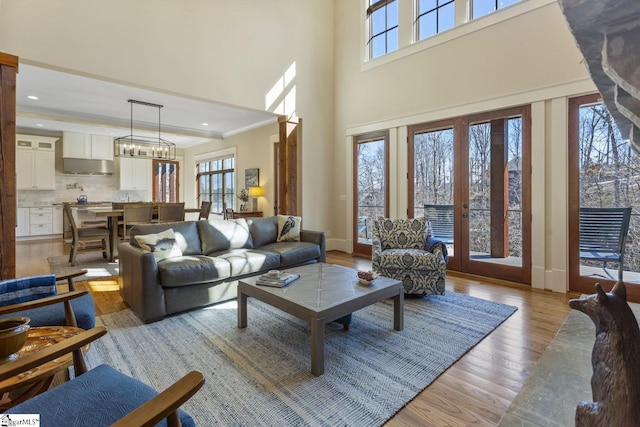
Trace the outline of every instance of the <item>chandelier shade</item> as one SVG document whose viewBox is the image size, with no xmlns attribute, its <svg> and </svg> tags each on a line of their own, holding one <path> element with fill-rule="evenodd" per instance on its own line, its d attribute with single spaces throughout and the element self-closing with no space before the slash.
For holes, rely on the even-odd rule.
<svg viewBox="0 0 640 427">
<path fill-rule="evenodd" d="M 160 159 L 176 160 L 176 144 L 161 138 L 161 122 L 160 109 L 164 107 L 162 105 L 129 99 L 131 107 L 130 135 L 125 136 L 114 139 L 114 156 L 119 157 L 130 157 Z M 133 134 L 133 108 L 134 104 L 141 105 L 158 109 L 158 137 L 153 137 Z"/>
</svg>

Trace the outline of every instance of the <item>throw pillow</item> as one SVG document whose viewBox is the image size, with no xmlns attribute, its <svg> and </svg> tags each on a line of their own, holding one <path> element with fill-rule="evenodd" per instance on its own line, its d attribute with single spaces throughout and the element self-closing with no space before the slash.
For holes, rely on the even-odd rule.
<svg viewBox="0 0 640 427">
<path fill-rule="evenodd" d="M 181 256 L 182 252 L 176 240 L 173 229 L 169 229 L 156 234 L 139 235 L 133 236 L 142 249 L 152 252 L 157 262 L 168 258 Z"/>
<path fill-rule="evenodd" d="M 278 215 L 278 233 L 277 242 L 290 241 L 300 241 L 300 237 L 301 225 L 302 218 L 297 216 Z"/>
<path fill-rule="evenodd" d="M 11 305 L 30 301 L 56 295 L 56 279 L 54 274 L 43 275 L 0 281 L 0 306 Z"/>
</svg>

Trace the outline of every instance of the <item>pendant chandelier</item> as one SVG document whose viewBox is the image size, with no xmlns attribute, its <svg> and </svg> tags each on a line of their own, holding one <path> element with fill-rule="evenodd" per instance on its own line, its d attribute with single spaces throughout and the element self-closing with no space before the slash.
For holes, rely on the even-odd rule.
<svg viewBox="0 0 640 427">
<path fill-rule="evenodd" d="M 130 99 L 128 101 L 131 106 L 130 135 L 114 139 L 114 155 L 117 157 L 123 157 L 146 158 L 176 160 L 176 145 L 166 140 L 161 138 L 161 122 L 160 109 L 164 106 L 157 104 Z M 133 135 L 133 108 L 134 104 L 141 105 L 158 109 L 158 138 L 137 135 Z"/>
</svg>

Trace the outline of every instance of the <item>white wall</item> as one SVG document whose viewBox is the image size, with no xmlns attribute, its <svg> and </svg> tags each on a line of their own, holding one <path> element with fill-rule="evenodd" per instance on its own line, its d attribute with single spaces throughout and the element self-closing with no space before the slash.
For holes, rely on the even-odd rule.
<svg viewBox="0 0 640 427">
<path fill-rule="evenodd" d="M 327 229 L 332 213 L 327 198 L 333 188 L 330 180 L 317 178 L 328 176 L 333 162 L 332 144 L 327 144 L 333 136 L 333 1 L 268 0 L 259 2 L 248 0 L 184 0 L 180 1 L 158 0 L 62 0 L 51 2 L 32 0 L 3 0 L 0 4 L 0 51 L 18 56 L 21 62 L 45 66 L 155 90 L 200 98 L 248 108 L 278 112 L 282 101 L 288 96 L 284 112 L 304 118 L 301 174 L 303 193 L 315 196 L 303 198 L 302 214 L 308 218 L 307 224 L 316 229 Z M 290 78 L 280 92 L 272 90 L 288 70 Z M 267 94 L 274 95 L 267 106 Z"/>
<path fill-rule="evenodd" d="M 391 145 L 391 159 L 395 159 L 390 205 L 395 216 L 405 216 L 407 201 L 406 173 L 407 169 L 406 138 L 408 125 L 519 105 L 532 104 L 533 204 L 533 287 L 566 291 L 566 255 L 567 251 L 566 204 L 567 169 L 566 160 L 566 109 L 558 108 L 566 103 L 567 97 L 596 91 L 556 2 L 551 0 L 528 0 L 503 11 L 452 30 L 438 38 L 404 47 L 387 58 L 362 63 L 365 1 L 336 2 L 336 60 L 335 146 L 336 158 L 334 195 L 345 195 L 346 201 L 332 200 L 337 206 L 332 227 L 336 232 L 329 245 L 349 251 L 352 246 L 352 178 L 352 136 L 373 130 L 389 129 L 398 142 Z M 411 0 L 400 0 L 400 8 L 412 7 Z M 499 14 L 508 18 L 500 23 Z"/>
</svg>

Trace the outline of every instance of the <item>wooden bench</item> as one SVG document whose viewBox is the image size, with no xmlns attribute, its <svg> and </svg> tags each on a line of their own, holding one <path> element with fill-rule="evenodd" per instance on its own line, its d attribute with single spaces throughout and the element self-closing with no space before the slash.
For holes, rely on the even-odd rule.
<svg viewBox="0 0 640 427">
<path fill-rule="evenodd" d="M 614 281 L 614 278 L 606 268 L 607 262 L 618 262 L 618 280 L 622 282 L 625 244 L 630 222 L 631 208 L 627 208 L 580 208 L 579 222 L 580 232 L 579 247 L 581 260 L 602 261 L 605 274 Z"/>
</svg>

